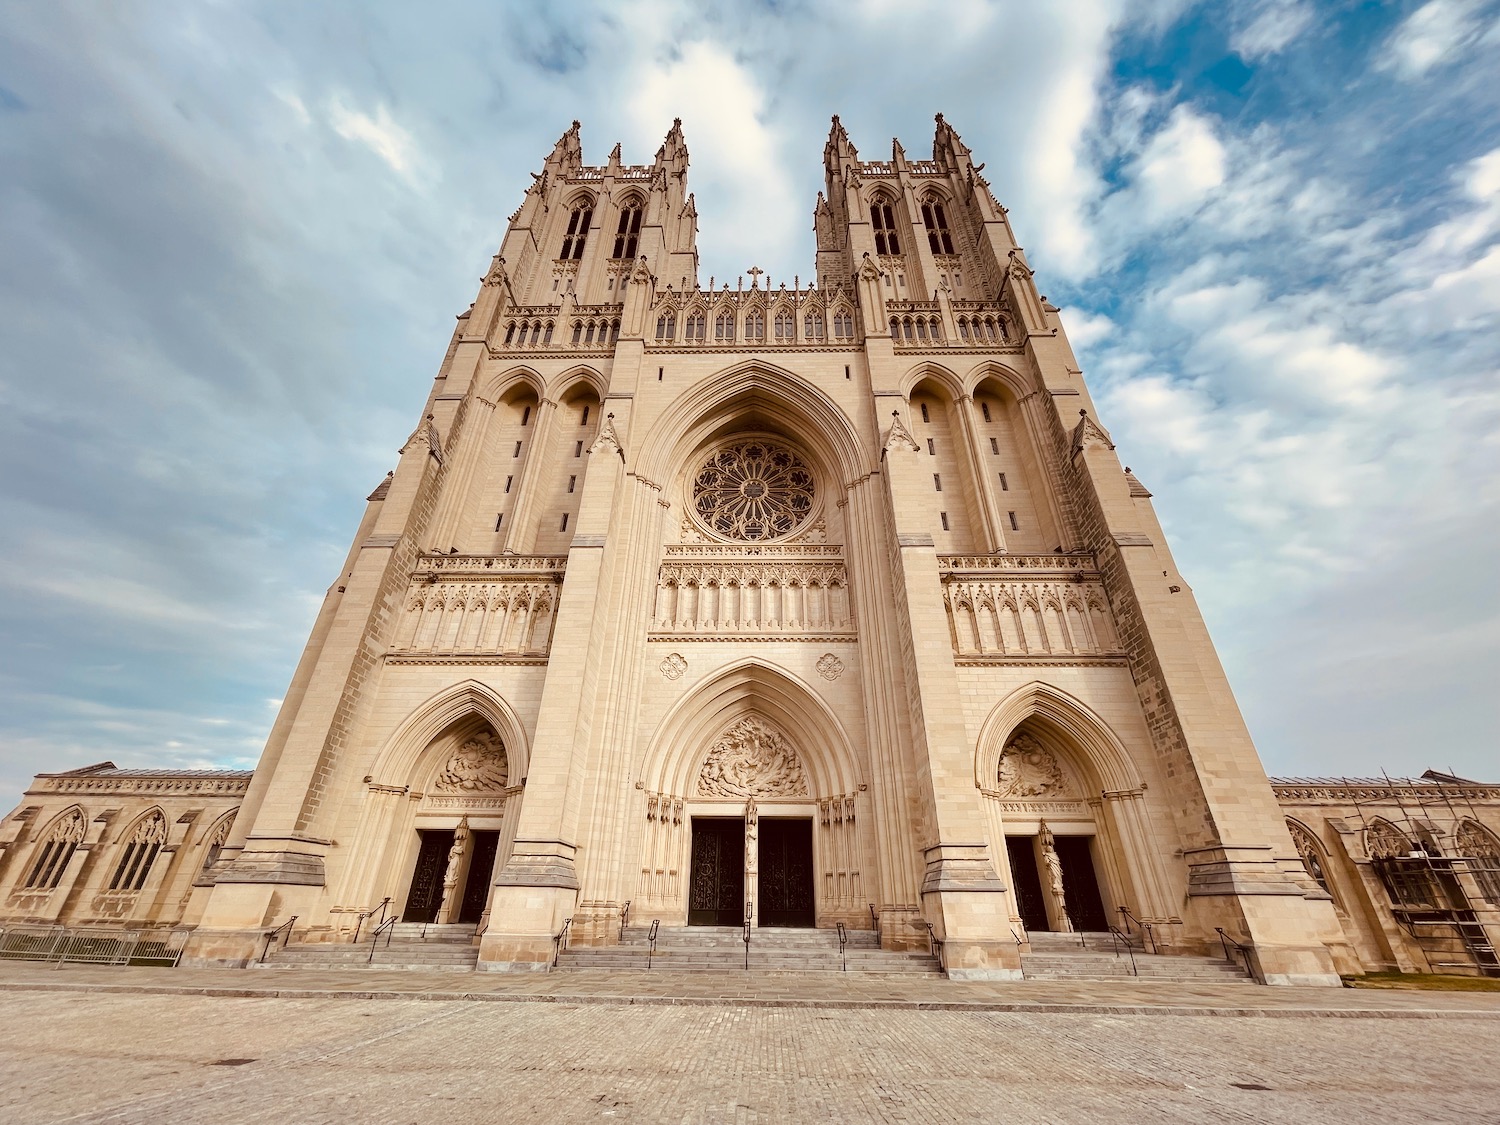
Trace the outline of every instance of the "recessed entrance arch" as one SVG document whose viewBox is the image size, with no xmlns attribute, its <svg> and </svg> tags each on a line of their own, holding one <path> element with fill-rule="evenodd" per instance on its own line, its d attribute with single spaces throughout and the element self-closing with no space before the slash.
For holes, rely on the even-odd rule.
<svg viewBox="0 0 1500 1125">
<path fill-rule="evenodd" d="M 784 670 L 753 658 L 726 668 L 679 703 L 660 724 L 643 772 L 646 830 L 642 837 L 642 868 L 635 901 L 639 907 L 671 924 L 741 924 L 748 910 L 753 924 L 768 926 L 849 924 L 869 918 L 864 886 L 875 885 L 862 830 L 865 796 L 844 729 L 829 709 L 808 687 Z"/>
<path fill-rule="evenodd" d="M 1029 930 L 1074 931 L 1107 929 L 1120 906 L 1152 922 L 1174 918 L 1164 891 L 1166 877 L 1152 848 L 1143 785 L 1118 737 L 1083 703 L 1052 685 L 1033 682 L 998 704 L 985 723 L 975 754 L 975 784 L 984 797 L 992 848 L 1006 855 L 1011 871 L 1014 917 Z"/>
</svg>

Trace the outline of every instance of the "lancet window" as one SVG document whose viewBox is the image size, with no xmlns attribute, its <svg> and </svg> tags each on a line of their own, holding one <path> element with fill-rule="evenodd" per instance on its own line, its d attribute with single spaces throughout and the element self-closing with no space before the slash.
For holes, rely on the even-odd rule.
<svg viewBox="0 0 1500 1125">
<path fill-rule="evenodd" d="M 836 311 L 832 319 L 832 333 L 835 339 L 852 339 L 854 335 L 852 314 L 847 310 L 841 309 Z"/>
<path fill-rule="evenodd" d="M 685 330 L 685 339 L 690 342 L 703 342 L 706 338 L 706 315 L 701 311 L 694 311 L 687 316 L 684 326 Z"/>
<path fill-rule="evenodd" d="M 1466 821 L 1456 833 L 1456 843 L 1459 854 L 1467 858 L 1470 871 L 1473 875 L 1483 898 L 1491 904 L 1500 905 L 1500 842 L 1493 833 L 1473 821 Z"/>
<path fill-rule="evenodd" d="M 877 253 L 883 255 L 897 255 L 901 253 L 898 235 L 894 217 L 894 210 L 888 198 L 884 196 L 878 196 L 871 202 L 871 215 Z"/>
<path fill-rule="evenodd" d="M 637 203 L 631 202 L 621 212 L 612 257 L 616 259 L 634 258 L 637 254 L 639 235 L 643 211 Z"/>
<path fill-rule="evenodd" d="M 126 842 L 124 852 L 109 885 L 110 891 L 140 891 L 144 885 L 152 865 L 166 840 L 167 832 L 165 820 L 159 811 L 155 811 L 136 822 Z"/>
<path fill-rule="evenodd" d="M 804 337 L 808 340 L 821 340 L 824 336 L 824 321 L 821 313 L 814 311 L 807 314 L 804 318 Z"/>
<path fill-rule="evenodd" d="M 779 342 L 791 342 L 795 336 L 795 319 L 790 312 L 784 310 L 777 313 L 774 320 L 774 331 L 775 339 Z"/>
<path fill-rule="evenodd" d="M 24 885 L 26 890 L 51 890 L 56 888 L 69 861 L 83 840 L 86 827 L 82 813 L 76 807 L 54 821 L 47 834 L 41 850 L 28 875 Z"/>
<path fill-rule="evenodd" d="M 946 254 L 950 255 L 954 253 L 953 245 L 942 202 L 930 196 L 922 205 L 922 216 L 929 240 L 930 248 L 934 254 Z"/>
<path fill-rule="evenodd" d="M 752 310 L 745 318 L 745 341 L 763 341 L 765 337 L 765 322 L 763 314 L 758 310 Z"/>
<path fill-rule="evenodd" d="M 572 209 L 559 257 L 563 260 L 576 260 L 582 257 L 588 231 L 592 217 L 592 203 L 582 203 Z"/>
<path fill-rule="evenodd" d="M 733 311 L 726 310 L 720 312 L 715 319 L 715 342 L 734 342 L 736 335 L 736 320 Z"/>
<path fill-rule="evenodd" d="M 1322 851 L 1309 830 L 1297 822 L 1288 820 L 1288 829 L 1306 870 L 1319 886 L 1323 890 L 1331 895 L 1332 891 L 1324 868 Z"/>
<path fill-rule="evenodd" d="M 667 313 L 661 315 L 658 319 L 656 327 L 656 340 L 661 341 L 669 341 L 675 338 L 676 333 L 675 314 Z"/>
</svg>

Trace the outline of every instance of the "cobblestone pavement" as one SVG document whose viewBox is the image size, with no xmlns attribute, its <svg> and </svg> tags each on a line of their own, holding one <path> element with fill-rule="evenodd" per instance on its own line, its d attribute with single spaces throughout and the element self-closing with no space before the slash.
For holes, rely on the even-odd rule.
<svg viewBox="0 0 1500 1125">
<path fill-rule="evenodd" d="M 836 973 L 601 971 L 520 974 L 360 970 L 254 970 L 125 968 L 68 964 L 62 967 L 0 960 L 0 997 L 12 990 L 151 992 L 242 997 L 502 1000 L 540 1002 L 901 1008 L 1113 1014 L 1328 1015 L 1411 1017 L 1463 1013 L 1500 1020 L 1500 993 L 1265 987 L 1244 983 L 1144 983 L 1132 981 L 1027 982 L 952 982 L 944 979 L 873 977 Z"/>
<path fill-rule="evenodd" d="M 1142 1120 L 1225 1122 L 1402 1120 L 1488 1122 L 1500 1120 L 1500 1020 L 1484 1010 L 1443 1013 L 1408 1003 L 1429 1018 L 1318 1018 L 1278 1008 L 1286 1018 L 889 1008 L 747 1007 L 735 1002 L 686 1006 L 574 1002 L 524 1003 L 402 998 L 377 1000 L 35 990 L 7 973 L 13 989 L 0 992 L 0 1120 L 40 1125 L 62 1121 L 267 1123 L 629 1122 L 1126 1122 Z M 86 976 L 67 969 L 53 972 L 65 983 L 87 985 Z"/>
</svg>

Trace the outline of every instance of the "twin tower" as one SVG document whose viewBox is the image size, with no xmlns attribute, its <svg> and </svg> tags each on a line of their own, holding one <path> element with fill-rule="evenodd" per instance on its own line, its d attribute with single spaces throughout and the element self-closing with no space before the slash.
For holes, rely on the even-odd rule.
<svg viewBox="0 0 1500 1125">
<path fill-rule="evenodd" d="M 573 945 L 616 942 L 627 902 L 632 923 L 875 928 L 886 949 L 925 947 L 932 927 L 951 977 L 1014 978 L 1029 932 L 1104 929 L 1124 910 L 1153 924 L 1158 945 L 1188 953 L 1219 948 L 1218 926 L 1254 950 L 1256 975 L 1271 983 L 1335 983 L 1342 936 L 1328 896 L 1303 869 L 1187 584 L 1178 573 L 1145 489 L 1119 462 L 1061 326 L 968 148 L 939 115 L 930 159 L 862 160 L 836 117 L 824 153 L 826 188 L 815 203 L 816 283 L 789 285 L 753 269 L 733 284 L 700 285 L 685 137 L 676 123 L 650 165 L 585 165 L 576 121 L 533 178 L 471 308 L 460 316 L 423 411 L 392 475 L 372 494 L 343 569 L 329 591 L 257 770 L 185 906 L 190 963 L 241 963 L 289 916 L 299 941 L 348 940 L 360 911 L 389 896 L 407 921 L 477 924 L 481 970 L 545 968 L 565 922 Z"/>
</svg>

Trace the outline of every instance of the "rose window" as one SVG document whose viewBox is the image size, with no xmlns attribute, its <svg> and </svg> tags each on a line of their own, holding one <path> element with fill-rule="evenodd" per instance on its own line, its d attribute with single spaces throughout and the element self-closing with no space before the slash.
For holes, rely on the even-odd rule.
<svg viewBox="0 0 1500 1125">
<path fill-rule="evenodd" d="M 741 541 L 760 541 L 786 537 L 804 523 L 813 509 L 814 487 L 812 471 L 791 450 L 766 440 L 746 440 L 726 446 L 715 452 L 698 471 L 693 485 L 693 509 L 705 528 L 726 539 Z"/>
</svg>

